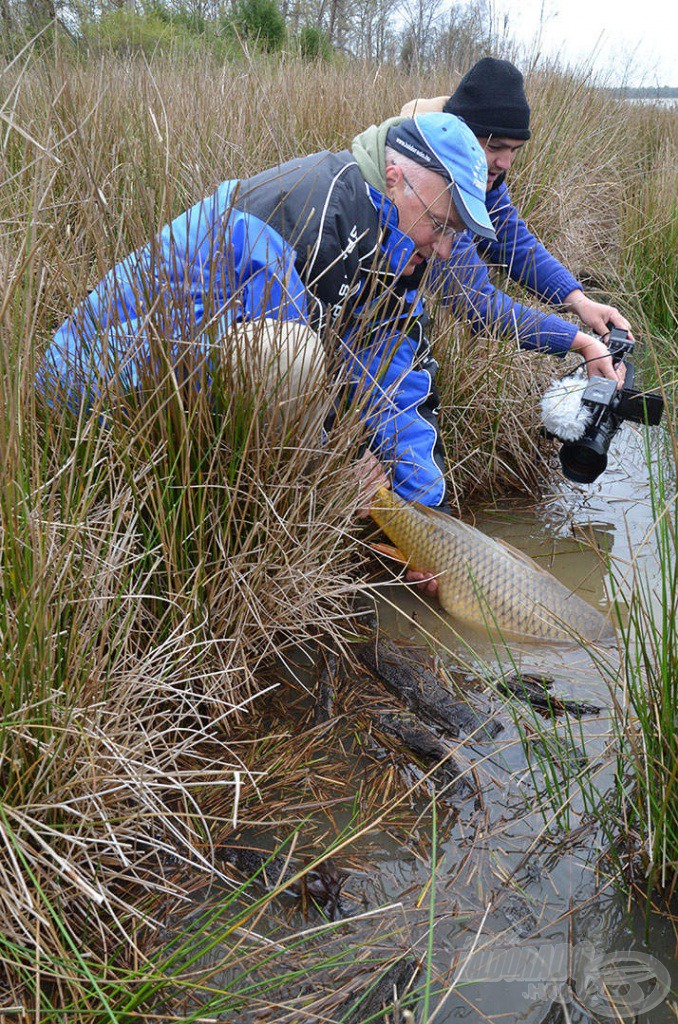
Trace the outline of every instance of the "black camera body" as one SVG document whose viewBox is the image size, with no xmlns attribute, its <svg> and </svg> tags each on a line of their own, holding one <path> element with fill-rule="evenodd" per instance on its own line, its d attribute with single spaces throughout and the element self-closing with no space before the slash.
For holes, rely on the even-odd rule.
<svg viewBox="0 0 678 1024">
<path fill-rule="evenodd" d="M 608 344 L 615 367 L 624 362 L 626 369 L 626 377 L 622 389 L 618 389 L 615 380 L 597 376 L 591 377 L 582 395 L 582 403 L 590 410 L 590 420 L 583 434 L 577 441 L 564 441 L 560 453 L 560 461 L 565 476 L 577 483 L 592 483 L 607 467 L 607 454 L 613 438 L 625 420 L 641 424 L 656 425 L 660 422 L 664 406 L 662 396 L 657 393 L 646 393 L 633 389 L 635 373 L 632 357 L 635 343 L 624 330 L 611 327 Z"/>
</svg>

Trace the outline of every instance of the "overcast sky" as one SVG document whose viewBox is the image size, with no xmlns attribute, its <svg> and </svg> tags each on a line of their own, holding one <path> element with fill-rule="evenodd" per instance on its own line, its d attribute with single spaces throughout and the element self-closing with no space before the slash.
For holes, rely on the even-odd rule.
<svg viewBox="0 0 678 1024">
<path fill-rule="evenodd" d="M 584 62 L 609 75 L 609 84 L 678 86 L 678 3 L 674 0 L 495 0 L 495 9 L 499 15 L 508 14 L 510 35 L 528 45 L 540 37 L 542 54 L 559 55 L 564 63 L 577 64 Z"/>
</svg>

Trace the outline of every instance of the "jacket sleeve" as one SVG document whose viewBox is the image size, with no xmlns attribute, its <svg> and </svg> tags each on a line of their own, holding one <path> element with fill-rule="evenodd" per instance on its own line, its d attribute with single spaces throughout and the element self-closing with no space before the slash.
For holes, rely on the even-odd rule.
<svg viewBox="0 0 678 1024">
<path fill-rule="evenodd" d="M 441 287 L 443 300 L 461 316 L 466 316 L 476 330 L 486 329 L 505 335 L 514 336 L 520 347 L 564 355 L 570 348 L 578 329 L 576 325 L 555 314 L 545 313 L 515 300 L 492 284 L 487 265 L 481 257 L 481 252 L 492 263 L 504 266 L 511 279 L 522 285 L 543 300 L 554 305 L 560 304 L 571 291 L 582 286 L 545 248 L 529 231 L 510 200 L 506 186 L 502 185 L 488 194 L 488 208 L 497 236 L 497 242 L 480 242 L 468 230 L 457 237 L 449 259 L 444 262 L 438 260 L 433 272 L 433 282 Z"/>
<path fill-rule="evenodd" d="M 506 186 L 503 182 L 499 187 L 487 194 L 488 209 L 497 237 L 497 242 L 481 241 L 478 250 L 492 262 L 504 266 L 510 278 L 524 286 L 541 299 L 553 305 L 560 305 L 571 291 L 582 286 L 573 276 L 543 245 L 529 230 L 511 200 Z"/>
<path fill-rule="evenodd" d="M 164 375 L 167 367 L 186 355 L 187 346 L 207 346 L 235 321 L 252 319 L 263 315 L 306 322 L 308 315 L 306 290 L 295 268 L 295 252 L 276 231 L 255 217 L 231 208 L 232 182 L 225 183 L 213 196 L 199 203 L 165 227 L 152 243 L 133 253 L 111 270 L 57 331 L 39 371 L 39 382 L 45 389 L 65 391 L 69 402 L 78 404 L 97 395 L 114 380 L 123 391 L 137 387 L 141 377 L 153 371 L 154 362 Z"/>
<path fill-rule="evenodd" d="M 487 265 L 480 257 L 473 234 L 467 231 L 457 236 L 451 255 L 447 261 L 437 261 L 433 269 L 433 285 L 440 288 L 443 302 L 453 308 L 457 315 L 467 317 L 475 331 L 486 329 L 493 333 L 514 337 L 521 348 L 540 350 L 563 356 L 570 348 L 578 329 L 576 325 L 561 318 L 524 305 L 494 286 L 490 279 Z"/>
</svg>

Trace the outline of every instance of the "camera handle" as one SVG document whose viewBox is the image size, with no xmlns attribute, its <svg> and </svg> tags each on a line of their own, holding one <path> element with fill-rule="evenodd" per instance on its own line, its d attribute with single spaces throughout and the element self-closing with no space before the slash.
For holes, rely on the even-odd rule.
<svg viewBox="0 0 678 1024">
<path fill-rule="evenodd" d="M 635 345 L 635 341 L 629 337 L 627 332 L 623 329 L 615 327 L 610 320 L 606 325 L 609 329 L 606 343 L 613 359 L 613 365 L 616 366 L 627 358 L 633 355 Z"/>
<path fill-rule="evenodd" d="M 626 369 L 625 381 L 623 387 L 625 391 L 633 389 L 635 374 L 634 364 L 632 360 L 635 345 L 635 341 L 629 337 L 626 330 L 616 327 L 609 320 L 606 326 L 610 329 L 606 343 L 612 357 L 614 368 L 618 367 L 620 363 L 624 362 Z"/>
</svg>

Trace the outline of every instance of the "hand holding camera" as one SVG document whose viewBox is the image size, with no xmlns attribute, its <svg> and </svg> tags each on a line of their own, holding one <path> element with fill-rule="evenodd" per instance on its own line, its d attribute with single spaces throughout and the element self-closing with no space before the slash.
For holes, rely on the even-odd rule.
<svg viewBox="0 0 678 1024">
<path fill-rule="evenodd" d="M 635 342 L 627 331 L 608 324 L 610 331 L 608 341 L 609 353 L 616 373 L 609 376 L 592 375 L 587 381 L 582 369 L 551 386 L 542 399 L 542 420 L 547 433 L 563 441 L 560 457 L 563 472 L 570 480 L 580 483 L 592 483 L 607 467 L 607 454 L 612 440 L 625 420 L 657 426 L 661 419 L 664 404 L 661 394 L 644 392 L 634 389 L 635 370 L 632 358 Z M 623 387 L 619 387 L 619 380 L 623 380 Z"/>
<path fill-rule="evenodd" d="M 615 365 L 612 355 L 603 338 L 608 338 L 609 328 L 602 337 L 581 333 L 577 335 L 571 349 L 582 357 L 588 377 L 599 376 L 615 380 L 619 387 L 623 386 L 626 370 L 625 362 L 619 362 Z M 581 337 L 581 344 L 576 344 Z"/>
</svg>

